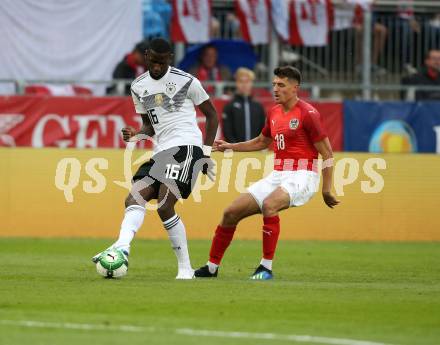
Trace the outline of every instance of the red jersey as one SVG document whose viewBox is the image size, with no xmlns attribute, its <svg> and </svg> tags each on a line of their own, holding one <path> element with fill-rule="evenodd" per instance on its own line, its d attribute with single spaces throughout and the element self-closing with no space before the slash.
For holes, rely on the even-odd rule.
<svg viewBox="0 0 440 345">
<path fill-rule="evenodd" d="M 316 161 L 318 157 L 318 152 L 313 144 L 327 137 L 322 124 L 320 115 L 314 107 L 302 100 L 298 100 L 294 107 L 285 113 L 281 105 L 274 106 L 269 112 L 267 117 L 265 126 L 262 131 L 262 134 L 267 137 L 271 137 L 274 141 L 274 170 L 310 170 L 317 171 Z"/>
</svg>

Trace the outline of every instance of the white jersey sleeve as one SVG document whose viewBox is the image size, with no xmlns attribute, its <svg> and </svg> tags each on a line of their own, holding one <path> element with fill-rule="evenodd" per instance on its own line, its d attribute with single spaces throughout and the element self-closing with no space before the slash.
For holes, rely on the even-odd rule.
<svg viewBox="0 0 440 345">
<path fill-rule="evenodd" d="M 131 93 L 133 101 L 135 108 L 137 114 L 145 114 L 147 113 L 147 109 L 145 108 L 144 104 L 142 104 L 137 94 L 132 90 L 131 89 Z"/>
<path fill-rule="evenodd" d="M 192 81 L 188 91 L 188 97 L 193 101 L 194 105 L 198 106 L 199 105 L 205 101 L 209 99 L 209 96 L 204 89 L 200 82 L 196 77 Z"/>
</svg>

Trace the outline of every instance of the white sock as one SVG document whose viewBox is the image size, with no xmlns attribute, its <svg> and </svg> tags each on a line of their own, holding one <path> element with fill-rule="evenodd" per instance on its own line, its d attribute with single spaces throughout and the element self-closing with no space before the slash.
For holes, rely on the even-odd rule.
<svg viewBox="0 0 440 345">
<path fill-rule="evenodd" d="M 119 237 L 117 241 L 112 246 L 120 248 L 130 253 L 130 244 L 134 237 L 136 233 L 143 223 L 145 214 L 145 207 L 137 205 L 133 205 L 126 208 L 124 218 L 122 222 Z"/>
<path fill-rule="evenodd" d="M 216 264 L 209 261 L 207 262 L 208 268 L 210 273 L 213 274 L 215 273 L 219 266 L 219 265 Z"/>
<path fill-rule="evenodd" d="M 272 260 L 265 259 L 263 258 L 260 263 L 262 265 L 267 268 L 267 269 L 272 270 Z"/>
<path fill-rule="evenodd" d="M 177 258 L 178 264 L 178 269 L 192 269 L 191 267 L 188 249 L 185 227 L 179 216 L 177 214 L 162 223 L 167 231 L 173 249 Z"/>
</svg>

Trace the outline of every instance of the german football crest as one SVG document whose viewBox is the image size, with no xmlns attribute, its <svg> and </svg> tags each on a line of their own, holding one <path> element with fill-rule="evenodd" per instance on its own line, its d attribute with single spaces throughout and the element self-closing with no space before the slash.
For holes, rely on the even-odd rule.
<svg viewBox="0 0 440 345">
<path fill-rule="evenodd" d="M 298 128 L 299 124 L 299 119 L 294 118 L 289 121 L 289 128 L 293 130 L 296 130 Z"/>
<path fill-rule="evenodd" d="M 166 88 L 165 93 L 170 96 L 174 94 L 176 90 L 176 84 L 172 82 L 168 82 L 166 85 Z"/>
<path fill-rule="evenodd" d="M 156 106 L 161 106 L 163 103 L 163 98 L 162 94 L 156 94 L 155 97 L 155 102 Z"/>
</svg>

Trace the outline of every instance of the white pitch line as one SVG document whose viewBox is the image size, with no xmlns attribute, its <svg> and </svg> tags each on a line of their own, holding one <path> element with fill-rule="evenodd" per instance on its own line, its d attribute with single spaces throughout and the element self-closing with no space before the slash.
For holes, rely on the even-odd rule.
<svg viewBox="0 0 440 345">
<path fill-rule="evenodd" d="M 176 334 L 195 336 L 217 337 L 230 338 L 259 339 L 257 340 L 274 340 L 298 342 L 305 342 L 335 345 L 392 345 L 390 344 L 359 340 L 323 337 L 304 335 L 295 335 L 268 333 L 233 332 L 216 331 L 208 330 L 180 329 L 176 329 Z"/>
<path fill-rule="evenodd" d="M 234 338 L 264 340 L 275 340 L 279 341 L 315 343 L 330 345 L 392 345 L 383 343 L 351 339 L 323 337 L 307 335 L 282 334 L 270 333 L 233 332 L 206 330 L 198 330 L 187 328 L 174 329 L 174 334 L 196 337 L 209 337 Z M 45 328 L 68 329 L 91 331 L 108 331 L 131 332 L 139 333 L 142 332 L 158 332 L 159 329 L 152 327 L 145 327 L 129 325 L 113 325 L 95 324 L 73 323 L 67 323 L 47 322 L 28 320 L 0 320 L 0 325 L 6 325 L 33 328 Z M 163 332 L 168 331 L 164 329 Z"/>
<path fill-rule="evenodd" d="M 108 331 L 138 332 L 155 331 L 151 328 L 140 327 L 128 325 L 121 325 L 117 326 L 96 324 L 62 323 L 50 322 L 46 322 L 27 320 L 22 321 L 6 320 L 0 320 L 0 325 L 7 325 L 24 327 L 33 328 L 46 328 L 69 329 L 81 330 L 94 331 L 99 331 L 103 330 Z"/>
</svg>

